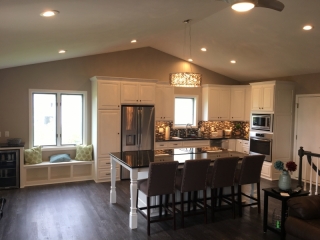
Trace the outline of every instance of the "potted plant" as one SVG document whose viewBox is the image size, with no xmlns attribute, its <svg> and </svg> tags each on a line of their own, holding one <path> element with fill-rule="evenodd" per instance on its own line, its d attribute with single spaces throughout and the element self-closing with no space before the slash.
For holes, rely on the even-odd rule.
<svg viewBox="0 0 320 240">
<path fill-rule="evenodd" d="M 279 160 L 274 163 L 275 170 L 276 169 L 280 171 L 281 171 L 278 184 L 279 189 L 286 191 L 291 189 L 291 177 L 289 173 L 290 171 L 290 173 L 294 172 L 297 168 L 297 167 L 296 163 L 292 161 L 288 161 L 286 164 L 286 168 L 284 168 L 284 163 L 281 161 Z"/>
<path fill-rule="evenodd" d="M 235 135 L 240 135 L 240 131 L 241 127 L 240 123 L 237 123 L 235 126 Z"/>
</svg>

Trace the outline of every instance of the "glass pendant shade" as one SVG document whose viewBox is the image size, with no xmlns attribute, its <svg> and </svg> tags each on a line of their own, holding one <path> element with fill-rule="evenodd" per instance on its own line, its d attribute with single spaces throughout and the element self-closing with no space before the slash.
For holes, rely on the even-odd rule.
<svg viewBox="0 0 320 240">
<path fill-rule="evenodd" d="M 198 73 L 182 72 L 180 73 L 171 73 L 170 76 L 170 84 L 175 87 L 201 87 L 202 75 Z"/>
</svg>

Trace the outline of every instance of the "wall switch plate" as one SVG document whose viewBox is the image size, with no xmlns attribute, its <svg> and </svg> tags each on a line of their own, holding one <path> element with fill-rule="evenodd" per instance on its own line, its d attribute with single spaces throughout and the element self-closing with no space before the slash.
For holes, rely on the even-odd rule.
<svg viewBox="0 0 320 240">
<path fill-rule="evenodd" d="M 9 131 L 5 131 L 5 137 L 9 137 Z"/>
</svg>

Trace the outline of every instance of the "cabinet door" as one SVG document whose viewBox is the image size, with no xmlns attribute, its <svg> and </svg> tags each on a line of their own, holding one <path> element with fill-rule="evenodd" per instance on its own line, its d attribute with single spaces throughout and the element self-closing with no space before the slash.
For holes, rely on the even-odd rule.
<svg viewBox="0 0 320 240">
<path fill-rule="evenodd" d="M 140 83 L 139 86 L 139 104 L 155 104 L 155 84 L 145 83 Z"/>
<path fill-rule="evenodd" d="M 174 88 L 171 86 L 163 86 L 162 89 L 162 104 L 163 106 L 162 111 L 162 115 L 164 120 L 169 120 L 173 121 L 174 119 Z"/>
<path fill-rule="evenodd" d="M 273 106 L 274 100 L 273 102 L 274 94 L 274 86 L 272 85 L 270 86 L 264 86 L 263 89 L 262 107 L 263 111 L 273 111 Z"/>
<path fill-rule="evenodd" d="M 252 105 L 251 110 L 254 111 L 260 111 L 261 107 L 261 93 L 262 95 L 261 87 L 259 86 L 253 86 L 251 90 L 251 97 L 252 95 L 251 102 L 251 107 Z"/>
<path fill-rule="evenodd" d="M 232 151 L 236 151 L 236 140 L 234 139 L 229 139 L 228 149 L 231 149 Z"/>
<path fill-rule="evenodd" d="M 219 91 L 219 120 L 229 120 L 230 118 L 230 89 L 228 88 L 221 88 Z"/>
<path fill-rule="evenodd" d="M 164 93 L 163 92 L 163 88 L 161 86 L 157 86 L 156 88 L 156 92 L 155 97 L 156 95 L 155 104 L 155 120 L 163 120 L 163 111 L 164 107 L 163 100 L 162 101 Z"/>
<path fill-rule="evenodd" d="M 245 99 L 245 109 L 244 120 L 246 121 L 250 121 L 251 111 L 251 88 L 250 86 L 246 88 Z"/>
<path fill-rule="evenodd" d="M 97 128 L 98 136 L 98 140 L 97 147 L 98 157 L 109 157 L 109 153 L 112 152 L 119 152 L 120 150 L 120 110 L 102 110 L 98 111 L 98 130 Z"/>
<path fill-rule="evenodd" d="M 97 88 L 98 94 L 98 109 L 120 109 L 120 82 L 104 81 L 99 81 L 98 84 L 98 90 Z"/>
<path fill-rule="evenodd" d="M 215 88 L 211 88 L 209 89 L 208 100 L 208 121 L 213 120 L 220 120 L 219 109 L 219 90 L 221 89 Z"/>
<path fill-rule="evenodd" d="M 139 102 L 139 85 L 136 83 L 126 82 L 122 82 L 121 85 L 121 103 L 129 103 L 138 104 Z"/>
<path fill-rule="evenodd" d="M 231 113 L 230 120 L 232 121 L 239 120 L 237 121 L 244 120 L 245 104 L 245 88 L 232 88 L 231 91 Z"/>
<path fill-rule="evenodd" d="M 243 149 L 242 140 L 237 139 L 239 140 L 236 141 L 236 151 L 239 152 L 243 152 Z"/>
</svg>

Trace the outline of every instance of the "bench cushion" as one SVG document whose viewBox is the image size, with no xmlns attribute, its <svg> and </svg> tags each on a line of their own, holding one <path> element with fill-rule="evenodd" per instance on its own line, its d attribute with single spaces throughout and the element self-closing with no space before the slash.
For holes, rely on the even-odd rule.
<svg viewBox="0 0 320 240">
<path fill-rule="evenodd" d="M 69 155 L 67 154 L 56 154 L 58 155 L 54 155 L 50 156 L 50 163 L 65 162 L 69 162 L 71 159 Z"/>
</svg>

